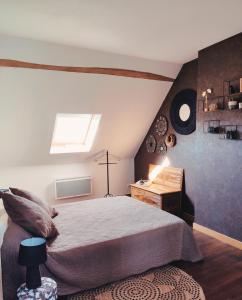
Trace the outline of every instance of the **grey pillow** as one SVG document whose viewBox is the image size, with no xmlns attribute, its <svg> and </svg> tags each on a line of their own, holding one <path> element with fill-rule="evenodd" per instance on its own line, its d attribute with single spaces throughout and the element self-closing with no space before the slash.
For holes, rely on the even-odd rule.
<svg viewBox="0 0 242 300">
<path fill-rule="evenodd" d="M 2 199 L 4 207 L 8 215 L 12 221 L 20 226 L 27 231 L 36 236 L 40 236 L 46 238 L 53 238 L 58 235 L 58 231 L 55 226 L 51 218 L 44 209 L 37 204 L 31 201 L 26 201 L 26 199 L 22 197 L 6 192 L 1 194 Z"/>
<path fill-rule="evenodd" d="M 10 188 L 10 191 L 14 194 L 21 197 L 25 198 L 31 201 L 32 201 L 37 204 L 41 207 L 53 218 L 58 215 L 58 213 L 55 208 L 51 207 L 49 204 L 44 201 L 43 201 L 36 196 L 29 192 L 21 189 L 15 188 Z"/>
</svg>

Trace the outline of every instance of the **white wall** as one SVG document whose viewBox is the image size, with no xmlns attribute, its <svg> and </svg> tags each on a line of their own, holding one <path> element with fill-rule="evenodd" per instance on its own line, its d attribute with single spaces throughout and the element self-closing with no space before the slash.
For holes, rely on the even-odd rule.
<svg viewBox="0 0 242 300">
<path fill-rule="evenodd" d="M 49 201 L 53 201 L 54 179 L 87 175 L 92 175 L 94 179 L 94 196 L 99 197 L 106 193 L 105 169 L 87 160 L 88 157 L 103 149 L 107 149 L 122 159 L 117 166 L 111 166 L 111 192 L 115 194 L 127 194 L 127 185 L 133 181 L 133 159 L 144 136 L 170 87 L 172 83 L 111 76 L 47 71 L 24 69 L 0 68 L 0 136 L 1 140 L 0 171 L 0 186 L 4 187 L 11 186 L 21 187 L 32 191 Z M 147 60 L 131 57 L 65 46 L 25 39 L 4 36 L 0 36 L 0 58 L 8 58 L 40 63 L 63 65 L 109 67 L 132 69 L 157 73 L 175 78 L 181 66 L 174 64 Z M 97 136 L 91 152 L 87 154 L 78 154 L 50 155 L 49 151 L 55 118 L 57 112 L 62 113 L 102 113 L 102 118 Z"/>
<path fill-rule="evenodd" d="M 20 167 L 11 167 L 1 168 L 0 173 L 0 186 L 14 186 L 26 189 L 30 191 L 34 191 L 37 195 L 46 200 L 53 203 L 57 203 L 54 199 L 54 183 L 56 179 L 69 178 L 83 176 L 92 176 L 93 180 L 93 193 L 90 198 L 101 197 L 106 194 L 106 170 L 105 166 L 101 166 L 94 162 L 89 162 L 87 163 L 78 164 L 54 165 L 28 166 Z M 128 186 L 133 180 L 134 168 L 133 159 L 123 159 L 116 165 L 110 165 L 110 192 L 116 195 L 122 195 L 128 192 Z M 59 200 L 58 203 L 63 203 L 64 200 Z M 80 199 L 86 199 L 86 197 Z"/>
</svg>

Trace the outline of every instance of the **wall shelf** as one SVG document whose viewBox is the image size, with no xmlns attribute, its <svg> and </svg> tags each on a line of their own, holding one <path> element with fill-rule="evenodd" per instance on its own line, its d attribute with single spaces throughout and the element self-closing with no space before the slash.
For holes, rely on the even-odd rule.
<svg viewBox="0 0 242 300">
<path fill-rule="evenodd" d="M 219 139 L 228 140 L 242 140 L 242 125 L 234 124 L 221 124 L 221 121 L 219 120 L 207 120 L 203 122 L 203 132 L 206 134 L 215 134 L 219 135 Z"/>
<path fill-rule="evenodd" d="M 204 133 L 215 134 L 219 134 L 221 130 L 220 124 L 220 120 L 208 120 L 203 122 L 203 131 Z"/>
<path fill-rule="evenodd" d="M 242 140 L 242 125 L 234 125 L 231 124 L 227 125 L 221 125 L 220 128 L 220 132 L 219 137 L 220 139 L 233 140 Z"/>
<path fill-rule="evenodd" d="M 206 113 L 210 112 L 209 113 L 221 111 L 229 111 L 233 112 L 238 111 L 242 111 L 242 109 L 239 109 L 239 105 L 234 109 L 229 109 L 228 102 L 233 100 L 235 101 L 242 102 L 242 87 L 241 83 L 242 75 L 239 77 L 223 81 L 223 95 L 219 96 L 209 94 L 207 100 L 203 98 L 198 99 L 199 105 L 199 111 Z M 207 111 L 206 112 L 205 107 L 207 101 Z"/>
<path fill-rule="evenodd" d="M 242 100 L 242 89 L 240 81 L 241 81 L 242 76 L 240 76 L 240 77 L 232 79 L 226 80 L 224 80 L 223 85 L 223 92 L 224 98 L 225 108 L 227 107 L 228 109 L 228 102 L 231 101 L 236 101 L 241 102 Z"/>
<path fill-rule="evenodd" d="M 231 98 L 235 99 L 239 98 L 238 99 L 242 98 L 242 92 L 237 92 L 239 93 L 235 93 L 227 95 L 225 96 Z"/>
<path fill-rule="evenodd" d="M 200 104 L 199 106 L 201 111 L 205 113 L 211 112 L 222 111 L 225 109 L 224 100 L 224 96 L 211 96 L 213 97 L 209 97 L 207 101 L 208 105 L 208 111 L 205 111 L 205 99 L 201 98 L 198 100 Z M 216 106 L 218 107 L 214 110 L 211 109 L 211 104 Z"/>
</svg>

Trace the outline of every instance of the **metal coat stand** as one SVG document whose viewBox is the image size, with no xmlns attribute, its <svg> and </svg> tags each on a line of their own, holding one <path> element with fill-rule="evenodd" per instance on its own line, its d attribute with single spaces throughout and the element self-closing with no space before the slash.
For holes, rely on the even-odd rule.
<svg viewBox="0 0 242 300">
<path fill-rule="evenodd" d="M 113 194 L 110 193 L 110 184 L 109 180 L 110 182 L 109 175 L 109 165 L 118 164 L 116 163 L 109 162 L 109 153 L 107 150 L 105 155 L 106 157 L 106 162 L 100 163 L 98 164 L 101 165 L 106 165 L 107 181 L 107 194 L 103 197 L 113 197 Z"/>
</svg>

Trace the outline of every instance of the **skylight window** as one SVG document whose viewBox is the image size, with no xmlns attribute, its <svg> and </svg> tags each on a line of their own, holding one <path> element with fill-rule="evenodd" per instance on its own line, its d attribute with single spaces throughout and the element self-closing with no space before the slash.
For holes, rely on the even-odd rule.
<svg viewBox="0 0 242 300">
<path fill-rule="evenodd" d="M 50 154 L 65 153 L 89 152 L 91 148 L 94 141 L 99 124 L 101 118 L 101 114 L 57 114 L 56 117 L 54 131 L 50 150 Z"/>
</svg>

